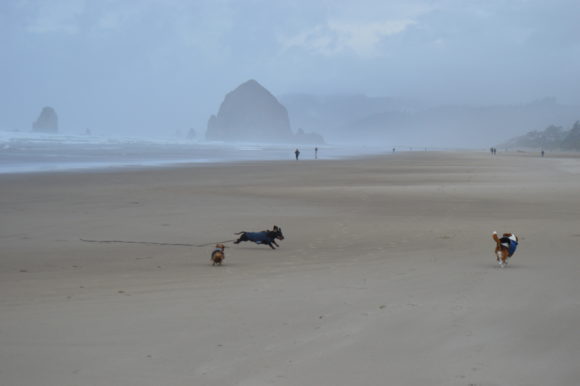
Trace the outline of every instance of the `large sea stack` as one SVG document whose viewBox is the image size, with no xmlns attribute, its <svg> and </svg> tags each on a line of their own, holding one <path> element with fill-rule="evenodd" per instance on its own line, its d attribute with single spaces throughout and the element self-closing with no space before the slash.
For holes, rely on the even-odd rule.
<svg viewBox="0 0 580 386">
<path fill-rule="evenodd" d="M 55 111 L 52 107 L 44 107 L 41 112 L 37 120 L 33 124 L 33 131 L 37 132 L 41 132 L 54 133 L 58 132 L 58 119 L 57 115 Z"/>
<path fill-rule="evenodd" d="M 234 141 L 261 142 L 263 143 L 286 142 L 293 140 L 293 134 L 291 130 L 287 110 L 273 95 L 255 80 L 249 80 L 226 95 L 217 115 L 212 115 L 209 120 L 206 135 L 207 140 Z"/>
</svg>

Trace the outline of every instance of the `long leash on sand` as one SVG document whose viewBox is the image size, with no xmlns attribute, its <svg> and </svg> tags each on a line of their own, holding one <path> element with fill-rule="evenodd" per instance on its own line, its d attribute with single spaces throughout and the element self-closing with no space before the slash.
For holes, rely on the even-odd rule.
<svg viewBox="0 0 580 386">
<path fill-rule="evenodd" d="M 214 244 L 221 243 L 227 243 L 235 241 L 236 239 L 206 243 L 204 244 L 199 244 L 177 243 L 150 242 L 140 241 L 136 241 L 114 240 L 95 240 L 85 239 L 81 238 L 80 241 L 94 243 L 114 243 L 137 244 L 151 245 L 172 246 L 176 246 L 199 247 L 203 247 Z"/>
</svg>

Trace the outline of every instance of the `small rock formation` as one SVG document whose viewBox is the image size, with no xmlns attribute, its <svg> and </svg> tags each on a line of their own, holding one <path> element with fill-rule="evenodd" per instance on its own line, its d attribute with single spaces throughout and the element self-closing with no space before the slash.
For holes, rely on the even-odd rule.
<svg viewBox="0 0 580 386">
<path fill-rule="evenodd" d="M 259 142 L 265 143 L 286 142 L 292 141 L 293 137 L 286 108 L 267 90 L 255 80 L 249 80 L 226 95 L 217 115 L 213 115 L 209 118 L 206 135 L 207 140 Z"/>
<path fill-rule="evenodd" d="M 58 119 L 57 115 L 55 111 L 52 107 L 44 107 L 41 112 L 37 120 L 33 124 L 32 129 L 36 132 L 41 132 L 54 133 L 58 132 Z"/>
</svg>

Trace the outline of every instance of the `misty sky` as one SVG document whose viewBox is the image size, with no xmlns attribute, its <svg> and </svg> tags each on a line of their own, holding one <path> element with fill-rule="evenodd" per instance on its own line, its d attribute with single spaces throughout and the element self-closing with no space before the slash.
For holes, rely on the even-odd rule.
<svg viewBox="0 0 580 386">
<path fill-rule="evenodd" d="M 13 129 L 28 130 L 43 106 L 53 106 L 59 115 L 62 132 L 76 133 L 88 128 L 97 133 L 135 133 L 139 131 L 172 135 L 177 130 L 185 131 L 192 127 L 203 133 L 210 114 L 216 113 L 225 94 L 248 79 L 254 78 L 276 95 L 291 93 L 354 93 L 412 99 L 439 104 L 520 104 L 548 96 L 555 97 L 562 103 L 580 105 L 580 0 L 360 0 L 354 1 L 284 0 L 1 0 L 0 8 L 0 130 Z"/>
</svg>

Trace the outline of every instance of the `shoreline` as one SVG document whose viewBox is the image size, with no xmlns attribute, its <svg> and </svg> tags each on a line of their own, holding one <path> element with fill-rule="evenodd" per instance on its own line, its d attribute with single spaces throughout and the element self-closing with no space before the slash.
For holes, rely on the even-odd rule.
<svg viewBox="0 0 580 386">
<path fill-rule="evenodd" d="M 232 165 L 244 163 L 277 162 L 294 161 L 292 151 L 283 151 L 287 153 L 287 159 L 280 158 L 280 151 L 275 156 L 263 158 L 247 156 L 236 158 L 216 158 L 152 159 L 141 158 L 133 160 L 126 160 L 113 162 L 109 161 L 91 161 L 56 163 L 35 163 L 0 167 L 0 176 L 26 174 L 77 173 L 102 173 L 145 170 L 149 169 L 164 170 L 175 168 L 185 168 L 224 165 Z M 395 154 L 428 152 L 433 153 L 450 153 L 485 154 L 486 150 L 480 149 L 408 150 L 400 150 L 395 153 L 376 149 L 366 152 L 359 149 L 346 151 L 337 148 L 329 155 L 324 155 L 317 159 L 304 157 L 299 160 L 300 162 L 317 161 L 332 161 L 364 159 L 370 159 L 378 157 L 387 157 Z M 540 154 L 533 150 L 525 151 L 504 151 L 493 157 L 528 157 L 539 158 Z M 551 152 L 543 158 L 550 159 L 575 159 L 580 158 L 580 153 L 576 152 L 563 151 L 559 152 Z"/>
<path fill-rule="evenodd" d="M 28 146 L 6 145 L 0 151 L 0 174 L 9 174 L 45 172 L 111 170 L 126 168 L 160 168 L 176 166 L 196 166 L 201 164 L 220 163 L 227 164 L 251 161 L 281 161 L 294 159 L 294 147 L 269 144 L 212 144 L 208 143 L 184 145 L 174 144 L 129 144 L 91 144 L 87 145 L 69 144 L 46 144 Z M 383 149 L 360 146 L 320 145 L 320 159 L 332 160 L 385 153 Z M 306 147 L 312 152 L 303 151 L 301 160 L 315 159 L 314 145 Z"/>
</svg>

